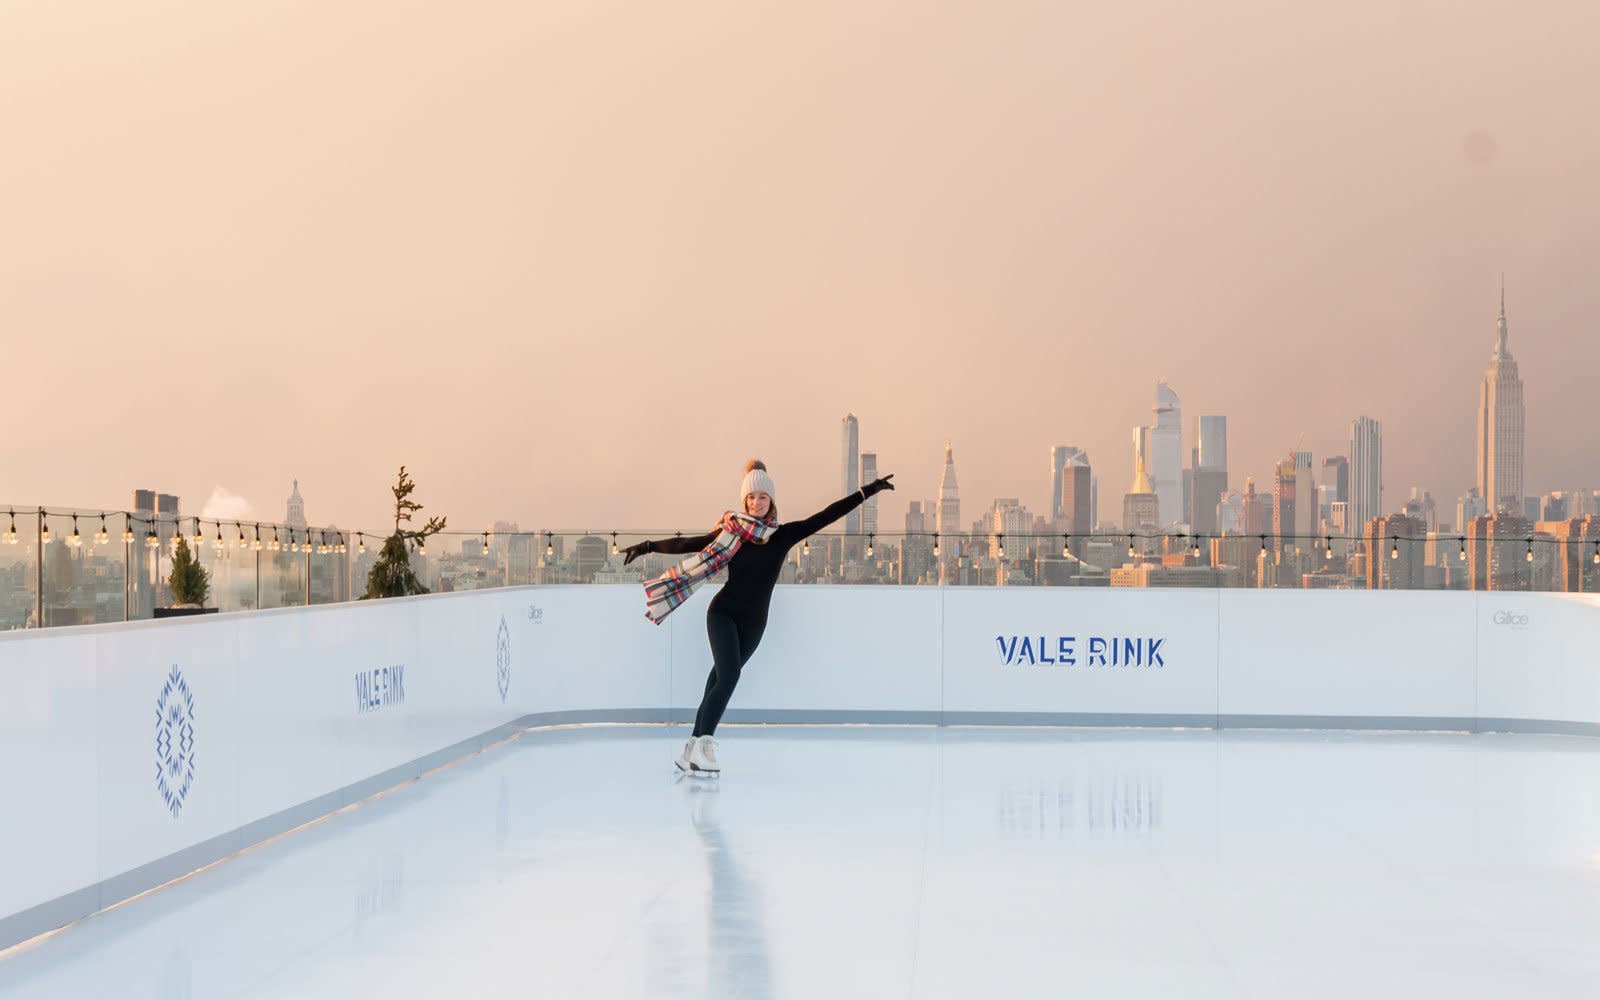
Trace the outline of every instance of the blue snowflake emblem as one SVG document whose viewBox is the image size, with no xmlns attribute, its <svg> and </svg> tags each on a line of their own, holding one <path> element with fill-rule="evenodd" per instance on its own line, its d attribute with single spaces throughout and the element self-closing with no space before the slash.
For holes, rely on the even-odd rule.
<svg viewBox="0 0 1600 1000">
<path fill-rule="evenodd" d="M 172 816 L 177 817 L 194 782 L 195 766 L 194 700 L 192 692 L 178 667 L 174 664 L 162 687 L 156 705 L 156 787 Z"/>
<path fill-rule="evenodd" d="M 506 701 L 510 683 L 511 653 L 509 629 L 505 617 L 501 616 L 497 638 L 497 677 L 498 687 L 502 703 Z"/>
</svg>

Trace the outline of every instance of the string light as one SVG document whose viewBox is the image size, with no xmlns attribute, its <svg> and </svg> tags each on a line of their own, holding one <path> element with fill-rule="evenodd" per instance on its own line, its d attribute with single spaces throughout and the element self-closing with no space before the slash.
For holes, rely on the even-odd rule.
<svg viewBox="0 0 1600 1000">
<path fill-rule="evenodd" d="M 338 536 L 337 551 L 339 554 L 343 554 L 347 553 L 347 547 L 345 537 L 341 532 Z"/>
<path fill-rule="evenodd" d="M 486 532 L 483 537 L 482 548 L 482 555 L 489 555 L 489 537 Z M 615 553 L 616 549 L 615 541 L 613 541 L 612 551 Z"/>
<path fill-rule="evenodd" d="M 1399 555 L 1398 544 L 1398 536 L 1392 536 L 1392 546 L 1390 555 L 1391 559 L 1398 559 Z"/>
<path fill-rule="evenodd" d="M 219 557 L 225 550 L 225 545 L 220 532 L 220 520 L 216 525 L 216 531 L 214 543 L 216 553 Z"/>
<path fill-rule="evenodd" d="M 299 545 L 297 533 L 296 529 L 291 529 L 291 538 L 290 549 L 291 553 L 299 553 Z"/>
<path fill-rule="evenodd" d="M 134 534 L 131 525 L 131 516 L 127 512 L 123 512 L 125 527 L 122 540 L 126 543 L 132 543 L 134 540 Z"/>
<path fill-rule="evenodd" d="M 809 539 L 803 540 L 803 554 L 808 555 L 810 551 L 809 544 Z"/>
<path fill-rule="evenodd" d="M 1465 541 L 1464 536 L 1460 543 L 1458 554 L 1458 560 L 1464 561 L 1467 556 Z"/>
<path fill-rule="evenodd" d="M 49 525 L 48 516 L 45 512 L 41 510 L 39 515 L 41 519 L 41 542 L 48 545 L 52 540 L 52 534 Z"/>
<path fill-rule="evenodd" d="M 101 521 L 101 527 L 95 539 L 96 544 L 107 544 L 109 537 L 106 522 L 106 515 L 100 515 Z"/>
<path fill-rule="evenodd" d="M 873 535 L 869 532 L 869 537 L 866 549 L 866 554 L 868 557 L 872 557 L 874 553 Z"/>
<path fill-rule="evenodd" d="M 1070 534 L 1063 534 L 1063 540 L 1062 557 L 1065 558 L 1069 556 L 1070 552 Z"/>
<path fill-rule="evenodd" d="M 939 535 L 936 531 L 933 535 L 933 541 L 932 554 L 937 557 L 940 553 Z"/>
<path fill-rule="evenodd" d="M 1201 555 L 1201 549 L 1198 538 L 1192 536 L 1192 556 L 1198 559 Z"/>
<path fill-rule="evenodd" d="M 18 537 L 15 528 L 15 514 L 14 509 L 10 511 L 10 526 L 6 534 L 5 538 L 6 544 L 14 545 L 18 543 Z"/>
<path fill-rule="evenodd" d="M 418 544 L 418 549 L 419 555 L 425 557 L 426 555 L 426 542 L 425 537 L 419 539 Z"/>
<path fill-rule="evenodd" d="M 273 527 L 273 536 L 268 546 L 268 550 L 272 552 L 276 552 L 280 551 L 281 545 L 277 526 Z"/>
<path fill-rule="evenodd" d="M 997 535 L 997 557 L 1002 559 L 1005 557 L 1004 542 L 1004 535 L 1002 533 Z"/>
<path fill-rule="evenodd" d="M 153 551 L 159 547 L 159 538 L 156 530 L 154 521 L 150 522 L 146 537 L 146 548 Z"/>
<path fill-rule="evenodd" d="M 260 527 L 257 523 L 254 528 L 254 538 L 251 546 L 253 551 L 260 552 L 264 548 L 260 534 Z"/>
<path fill-rule="evenodd" d="M 617 532 L 614 531 L 611 533 L 612 537 L 612 541 L 611 552 L 613 555 L 618 554 L 619 551 L 617 539 Z"/>
<path fill-rule="evenodd" d="M 1131 532 L 1129 535 L 1129 542 L 1127 552 L 1128 558 L 1133 558 L 1135 554 L 1134 536 Z"/>
<path fill-rule="evenodd" d="M 547 541 L 546 556 L 551 558 L 554 554 L 553 543 L 553 533 L 547 532 Z"/>
<path fill-rule="evenodd" d="M 1534 558 L 1532 540 L 1530 539 L 1527 544 L 1526 556 L 1525 557 L 1526 561 L 1532 562 Z"/>
<path fill-rule="evenodd" d="M 1595 565 L 1600 565 L 1600 540 L 1595 543 L 1593 558 L 1592 560 Z"/>
<path fill-rule="evenodd" d="M 82 544 L 82 539 L 78 529 L 77 518 L 77 514 L 72 514 L 73 528 L 73 532 L 68 541 L 69 545 L 74 548 L 79 548 Z"/>
<path fill-rule="evenodd" d="M 364 533 L 358 533 L 358 544 L 359 542 L 358 550 L 359 554 L 366 554 L 366 548 L 364 540 Z"/>
<path fill-rule="evenodd" d="M 203 539 L 200 520 L 197 516 L 194 520 L 193 545 L 197 556 L 203 548 Z"/>
<path fill-rule="evenodd" d="M 242 523 L 236 522 L 238 533 L 238 538 L 237 545 L 240 550 L 247 548 L 248 542 L 242 527 Z"/>
<path fill-rule="evenodd" d="M 1263 535 L 1259 537 L 1261 541 L 1260 550 L 1260 554 L 1264 556 L 1268 550 L 1266 542 L 1266 536 Z"/>
<path fill-rule="evenodd" d="M 1333 552 L 1331 544 L 1331 536 L 1327 536 L 1325 539 L 1325 560 L 1331 560 L 1333 556 Z"/>
</svg>

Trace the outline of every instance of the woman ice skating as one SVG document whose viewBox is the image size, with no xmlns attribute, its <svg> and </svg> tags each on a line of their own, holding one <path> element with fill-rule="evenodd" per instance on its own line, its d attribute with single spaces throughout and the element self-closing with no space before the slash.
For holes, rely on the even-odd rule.
<svg viewBox="0 0 1600 1000">
<path fill-rule="evenodd" d="M 774 588 L 789 548 L 840 518 L 883 489 L 893 490 L 892 475 L 883 476 L 802 521 L 780 524 L 777 515 L 775 484 L 763 463 L 756 459 L 747 465 L 740 492 L 740 512 L 727 511 L 712 531 L 698 536 L 644 541 L 626 548 L 625 564 L 646 553 L 694 554 L 658 577 L 645 583 L 648 619 L 657 624 L 684 602 L 697 587 L 726 566 L 727 582 L 707 608 L 706 625 L 713 663 L 691 735 L 675 763 L 680 770 L 703 777 L 720 775 L 713 736 L 745 665 L 761 641 Z"/>
</svg>

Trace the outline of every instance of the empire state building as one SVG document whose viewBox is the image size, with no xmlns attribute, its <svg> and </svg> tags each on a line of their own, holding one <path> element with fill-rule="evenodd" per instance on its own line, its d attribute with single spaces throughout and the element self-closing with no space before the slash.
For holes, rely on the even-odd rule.
<svg viewBox="0 0 1600 1000">
<path fill-rule="evenodd" d="M 1480 387 L 1477 444 L 1477 487 L 1491 512 L 1505 511 L 1521 514 L 1524 485 L 1525 422 L 1522 380 L 1508 346 L 1508 335 L 1503 285 L 1495 348 Z"/>
</svg>

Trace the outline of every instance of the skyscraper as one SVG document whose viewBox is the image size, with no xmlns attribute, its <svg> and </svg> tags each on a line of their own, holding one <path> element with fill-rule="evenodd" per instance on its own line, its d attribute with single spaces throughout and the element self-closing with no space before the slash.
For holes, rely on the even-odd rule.
<svg viewBox="0 0 1600 1000">
<path fill-rule="evenodd" d="M 1074 536 L 1071 543 L 1074 554 L 1081 552 L 1085 537 L 1093 529 L 1092 510 L 1092 472 L 1085 455 L 1063 469 L 1062 511 L 1055 523 L 1061 530 Z"/>
<path fill-rule="evenodd" d="M 1310 546 L 1310 539 L 1316 535 L 1319 523 L 1319 510 L 1317 493 L 1313 478 L 1312 456 L 1310 452 L 1298 451 L 1294 453 L 1297 500 L 1293 533 L 1297 536 L 1295 544 L 1302 547 Z"/>
<path fill-rule="evenodd" d="M 1181 521 L 1183 517 L 1181 427 L 1181 401 L 1163 378 L 1158 381 L 1156 391 L 1155 422 L 1150 429 L 1148 441 L 1147 468 L 1158 499 L 1163 525 Z"/>
<path fill-rule="evenodd" d="M 1364 532 L 1367 522 L 1381 513 L 1382 485 L 1382 423 L 1363 415 L 1353 421 L 1351 434 L 1349 516 L 1352 530 L 1357 533 Z"/>
<path fill-rule="evenodd" d="M 1477 488 L 1491 512 L 1508 511 L 1519 514 L 1523 511 L 1525 420 L 1522 380 L 1508 346 L 1508 334 L 1503 286 L 1495 349 L 1481 383 L 1477 427 Z"/>
<path fill-rule="evenodd" d="M 1226 416 L 1209 415 L 1197 417 L 1196 438 L 1192 459 L 1190 498 L 1187 506 L 1193 531 L 1203 534 L 1209 534 L 1219 530 L 1218 506 L 1228 489 L 1226 423 Z"/>
<path fill-rule="evenodd" d="M 869 497 L 858 509 L 862 512 L 861 529 L 870 535 L 877 531 L 877 496 Z M 876 460 L 876 453 L 862 453 L 860 457 L 860 483 L 864 485 L 877 479 L 878 475 Z"/>
<path fill-rule="evenodd" d="M 1083 450 L 1075 446 L 1059 445 L 1050 449 L 1051 480 L 1049 508 L 1052 524 L 1063 517 L 1063 481 L 1064 471 L 1073 460 L 1083 456 Z"/>
<path fill-rule="evenodd" d="M 1297 511 L 1298 507 L 1297 482 L 1297 466 L 1296 457 L 1292 454 L 1275 465 L 1272 498 L 1272 532 L 1276 536 L 1274 548 L 1278 549 L 1295 544 L 1295 540 L 1289 537 L 1297 534 Z"/>
<path fill-rule="evenodd" d="M 1348 457 L 1341 455 L 1323 459 L 1322 465 L 1319 498 L 1319 516 L 1325 522 L 1331 520 L 1332 505 L 1336 503 L 1345 504 L 1349 499 L 1350 464 Z"/>
<path fill-rule="evenodd" d="M 1161 529 L 1159 506 L 1160 500 L 1147 473 L 1142 458 L 1137 461 L 1134 481 L 1124 498 L 1123 511 L 1123 528 L 1125 532 L 1143 537 L 1135 538 L 1131 543 L 1141 552 L 1154 552 L 1159 541 L 1151 536 Z"/>
<path fill-rule="evenodd" d="M 860 489 L 859 472 L 859 422 L 852 412 L 842 419 L 842 474 L 841 494 L 847 495 Z M 859 507 L 846 514 L 845 529 L 848 536 L 858 535 L 861 530 L 861 516 Z"/>
<path fill-rule="evenodd" d="M 287 527 L 304 529 L 307 525 L 305 514 L 304 502 L 298 490 L 298 480 L 294 480 L 291 495 L 287 502 L 287 509 L 285 523 Z"/>
<path fill-rule="evenodd" d="M 1197 418 L 1197 468 L 1221 470 L 1225 475 L 1227 468 L 1227 431 L 1226 416 L 1216 415 L 1202 415 Z"/>
<path fill-rule="evenodd" d="M 959 535 L 961 531 L 959 491 L 953 460 L 953 449 L 951 441 L 947 441 L 944 467 L 940 480 L 940 491 L 936 516 L 936 532 L 944 538 L 949 539 Z"/>
</svg>

